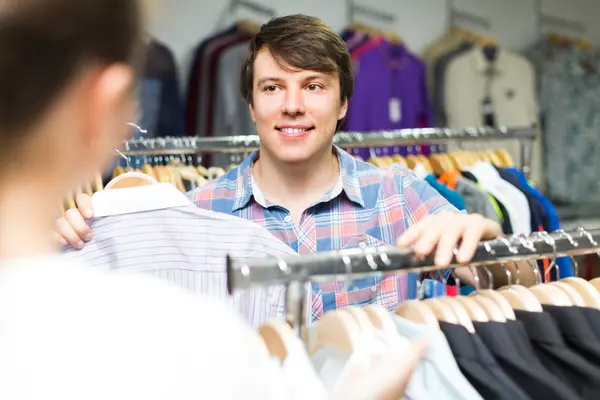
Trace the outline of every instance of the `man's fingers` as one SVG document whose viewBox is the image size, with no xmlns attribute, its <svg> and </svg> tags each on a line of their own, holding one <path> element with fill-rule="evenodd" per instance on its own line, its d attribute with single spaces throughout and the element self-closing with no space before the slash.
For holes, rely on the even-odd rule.
<svg viewBox="0 0 600 400">
<path fill-rule="evenodd" d="M 397 241 L 397 246 L 402 247 L 407 247 L 415 243 L 420 236 L 422 232 L 428 230 L 430 218 L 426 217 L 426 218 L 411 226 L 403 233 Z"/>
<path fill-rule="evenodd" d="M 77 207 L 79 211 L 84 218 L 89 219 L 93 217 L 93 211 L 92 198 L 88 195 L 84 193 L 79 193 L 76 198 Z"/>
<path fill-rule="evenodd" d="M 71 227 L 76 233 L 78 237 L 87 242 L 92 239 L 92 233 L 84 218 L 81 214 L 77 209 L 68 209 L 65 214 L 65 218 Z"/>
<path fill-rule="evenodd" d="M 470 215 L 471 220 L 466 229 L 463 235 L 462 242 L 458 252 L 457 259 L 458 263 L 466 263 L 470 261 L 474 255 L 478 245 L 481 240 L 495 238 L 500 235 L 499 227 L 494 223 L 478 215 Z"/>
<path fill-rule="evenodd" d="M 57 228 L 58 234 L 62 236 L 69 244 L 75 248 L 79 249 L 83 248 L 84 244 L 83 240 L 78 235 L 65 218 L 62 217 L 57 220 Z"/>
<path fill-rule="evenodd" d="M 417 241 L 414 247 L 414 250 L 416 254 L 423 256 L 429 255 L 433 251 L 437 245 L 444 230 L 444 226 L 430 226 L 429 229 L 423 232 Z"/>
<path fill-rule="evenodd" d="M 466 223 L 459 223 L 454 225 L 450 224 L 444 231 L 439 240 L 436 251 L 435 260 L 435 265 L 445 267 L 450 264 L 454 255 L 454 249 L 457 245 L 466 229 Z"/>
</svg>

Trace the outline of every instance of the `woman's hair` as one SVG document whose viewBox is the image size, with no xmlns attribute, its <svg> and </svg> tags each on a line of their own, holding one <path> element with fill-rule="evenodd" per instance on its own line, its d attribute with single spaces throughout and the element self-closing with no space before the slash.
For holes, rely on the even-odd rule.
<svg viewBox="0 0 600 400">
<path fill-rule="evenodd" d="M 109 65 L 115 63 L 136 63 L 139 57 L 142 22 L 140 6 L 137 0 L 0 0 L 0 163 L 26 140 L 28 129 L 37 122 L 83 68 L 92 65 Z"/>
</svg>

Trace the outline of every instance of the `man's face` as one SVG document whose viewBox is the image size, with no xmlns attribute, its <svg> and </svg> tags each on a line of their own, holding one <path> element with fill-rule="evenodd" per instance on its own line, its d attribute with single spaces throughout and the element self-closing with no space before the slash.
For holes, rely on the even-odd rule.
<svg viewBox="0 0 600 400">
<path fill-rule="evenodd" d="M 255 104 L 250 106 L 250 112 L 261 140 L 261 153 L 267 153 L 273 159 L 284 163 L 297 164 L 309 161 L 320 154 L 331 151 L 332 142 L 338 120 L 345 116 L 347 108 L 347 101 L 342 104 L 340 100 L 340 86 L 337 74 L 325 74 L 320 72 L 290 68 L 283 69 L 267 49 L 263 49 L 257 55 L 254 65 L 253 99 Z"/>
</svg>

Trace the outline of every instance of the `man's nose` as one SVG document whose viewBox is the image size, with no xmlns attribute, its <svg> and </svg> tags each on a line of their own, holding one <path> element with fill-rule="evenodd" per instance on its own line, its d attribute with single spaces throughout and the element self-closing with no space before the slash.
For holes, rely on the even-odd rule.
<svg viewBox="0 0 600 400">
<path fill-rule="evenodd" d="M 303 114 L 305 111 L 304 99 L 302 90 L 297 89 L 287 90 L 282 110 L 282 113 L 292 115 Z"/>
</svg>

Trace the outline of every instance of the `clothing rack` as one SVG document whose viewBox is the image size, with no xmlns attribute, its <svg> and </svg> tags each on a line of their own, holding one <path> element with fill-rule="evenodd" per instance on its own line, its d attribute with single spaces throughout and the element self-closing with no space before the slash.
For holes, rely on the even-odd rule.
<svg viewBox="0 0 600 400">
<path fill-rule="evenodd" d="M 536 12 L 538 16 L 539 30 L 541 34 L 544 27 L 549 26 L 547 27 L 563 29 L 573 33 L 582 34 L 587 34 L 587 29 L 586 24 L 582 22 L 568 19 L 561 17 L 545 14 L 543 12 L 542 4 L 542 0 L 537 0 L 535 4 L 536 8 Z"/>
<path fill-rule="evenodd" d="M 490 30 L 492 25 L 490 19 L 471 13 L 463 11 L 458 10 L 455 6 L 453 0 L 447 0 L 447 6 L 449 18 L 449 25 L 452 26 L 458 25 L 462 22 L 466 22 L 475 25 L 480 28 L 484 30 Z"/>
<path fill-rule="evenodd" d="M 355 0 L 347 0 L 347 19 L 348 23 L 355 22 L 357 15 L 361 15 L 390 24 L 394 23 L 396 19 L 395 15 L 387 12 L 369 7 L 362 6 L 357 4 Z"/>
<path fill-rule="evenodd" d="M 277 14 L 275 10 L 261 4 L 255 2 L 243 0 L 231 0 L 229 7 L 230 11 L 234 11 L 238 8 L 245 8 L 257 13 L 270 17 L 274 18 Z"/>
<path fill-rule="evenodd" d="M 227 259 L 228 289 L 231 294 L 240 289 L 273 285 L 286 284 L 298 281 L 329 279 L 334 276 L 354 277 L 393 272 L 425 272 L 440 269 L 433 264 L 433 256 L 422 257 L 415 255 L 411 249 L 391 246 L 385 246 L 376 248 L 354 249 L 317 253 L 305 256 L 253 261 Z M 562 230 L 550 233 L 540 232 L 480 242 L 470 265 L 485 265 L 506 262 L 532 260 L 593 253 L 600 251 L 600 228 L 588 231 L 582 227 L 568 232 Z M 449 268 L 464 267 L 454 261 Z"/>
<path fill-rule="evenodd" d="M 540 131 L 538 127 L 524 128 L 481 128 L 472 127 L 464 129 L 432 128 L 404 129 L 400 130 L 371 132 L 367 133 L 351 132 L 338 132 L 334 137 L 334 144 L 344 148 L 363 147 L 404 146 L 419 144 L 438 144 L 444 142 L 461 142 L 485 140 L 519 140 L 521 147 L 521 163 L 520 168 L 527 176 L 530 170 L 533 140 L 539 135 Z M 133 138 L 125 142 L 123 153 L 128 156 L 147 155 L 168 155 L 191 154 L 207 152 L 230 153 L 242 153 L 252 151 L 259 147 L 259 137 L 255 135 L 241 135 L 225 137 L 197 137 Z"/>
<path fill-rule="evenodd" d="M 227 285 L 229 294 L 242 289 L 278 285 L 286 285 L 286 306 L 288 317 L 293 317 L 292 325 L 300 335 L 304 312 L 304 284 L 309 281 L 329 280 L 334 277 L 355 278 L 378 274 L 418 272 L 424 272 L 441 269 L 433 265 L 433 255 L 425 257 L 418 256 L 409 248 L 402 248 L 391 246 L 385 246 L 374 248 L 361 248 L 319 253 L 303 256 L 290 256 L 278 259 L 266 259 L 252 261 L 227 258 Z M 550 233 L 544 232 L 534 232 L 528 235 L 521 235 L 480 242 L 470 265 L 459 265 L 454 258 L 449 268 L 481 266 L 508 262 L 532 260 L 595 253 L 600 252 L 600 229 L 587 230 L 582 227 L 568 232 L 561 230 Z M 541 275 L 534 262 L 532 265 L 540 283 Z M 477 287 L 479 278 L 474 274 Z"/>
</svg>

